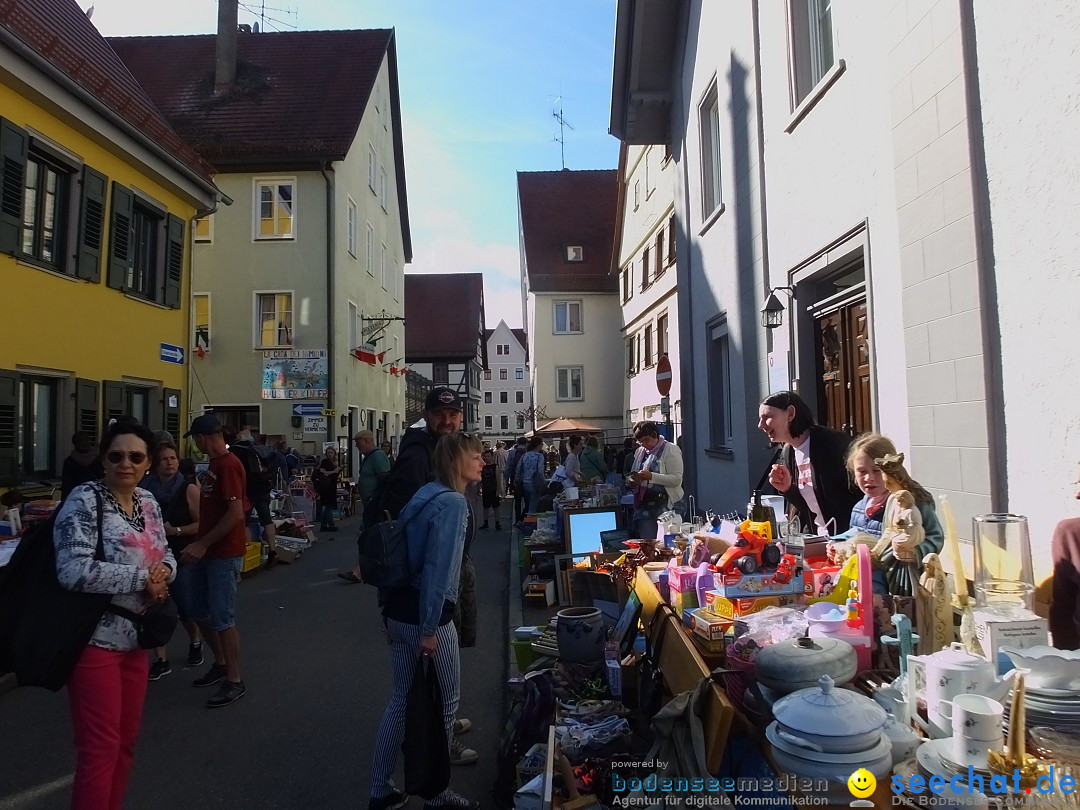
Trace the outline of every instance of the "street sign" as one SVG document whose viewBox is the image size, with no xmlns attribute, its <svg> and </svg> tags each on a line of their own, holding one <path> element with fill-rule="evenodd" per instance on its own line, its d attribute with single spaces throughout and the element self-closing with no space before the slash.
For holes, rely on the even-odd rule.
<svg viewBox="0 0 1080 810">
<path fill-rule="evenodd" d="M 184 350 L 182 347 L 165 343 L 160 343 L 160 361 L 176 364 L 184 364 Z"/>
<path fill-rule="evenodd" d="M 327 430 L 327 422 L 325 417 L 319 416 L 304 416 L 303 433 L 314 433 L 325 434 Z"/>
<path fill-rule="evenodd" d="M 322 415 L 324 406 L 323 403 L 296 403 L 292 405 L 292 416 L 318 416 Z"/>
<path fill-rule="evenodd" d="M 662 416 L 666 418 L 670 415 L 670 400 L 668 396 L 665 395 L 661 397 L 660 408 Z"/>
<path fill-rule="evenodd" d="M 665 353 L 658 360 L 656 368 L 656 382 L 658 391 L 661 395 L 666 397 L 670 391 L 672 379 L 672 368 L 668 357 Z"/>
</svg>

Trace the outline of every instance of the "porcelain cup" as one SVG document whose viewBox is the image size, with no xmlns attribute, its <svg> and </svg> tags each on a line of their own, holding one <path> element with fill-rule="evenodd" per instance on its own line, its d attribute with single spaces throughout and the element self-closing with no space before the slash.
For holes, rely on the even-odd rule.
<svg viewBox="0 0 1080 810">
<path fill-rule="evenodd" d="M 943 718 L 950 721 L 954 738 L 960 737 L 977 741 L 988 741 L 998 739 L 1002 734 L 1003 706 L 999 702 L 978 694 L 963 694 L 952 699 L 941 701 L 938 711 Z"/>
<path fill-rule="evenodd" d="M 1004 737 L 1003 732 L 999 730 L 995 739 L 989 740 L 974 740 L 960 736 L 953 736 L 952 741 L 952 753 L 954 761 L 962 765 L 969 765 L 975 768 L 985 770 L 988 766 L 988 750 L 1002 750 L 1004 746 Z"/>
</svg>

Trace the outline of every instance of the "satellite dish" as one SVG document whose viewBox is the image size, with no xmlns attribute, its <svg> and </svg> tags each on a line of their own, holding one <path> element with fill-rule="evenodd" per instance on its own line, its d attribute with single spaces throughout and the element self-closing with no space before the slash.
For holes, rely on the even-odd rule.
<svg viewBox="0 0 1080 810">
<path fill-rule="evenodd" d="M 258 22 L 254 22 L 252 28 L 253 33 L 258 34 L 260 31 L 259 24 Z"/>
</svg>

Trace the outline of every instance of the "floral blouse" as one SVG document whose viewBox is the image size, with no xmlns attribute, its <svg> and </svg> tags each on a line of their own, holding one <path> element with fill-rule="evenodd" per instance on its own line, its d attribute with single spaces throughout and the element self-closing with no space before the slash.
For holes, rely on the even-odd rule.
<svg viewBox="0 0 1080 810">
<path fill-rule="evenodd" d="M 99 482 L 77 486 L 59 508 L 53 538 L 55 547 L 58 582 L 64 587 L 73 590 L 114 594 L 113 603 L 137 613 L 143 613 L 150 603 L 145 591 L 150 566 L 162 561 L 175 572 L 177 563 L 166 541 L 161 513 L 155 498 L 146 490 L 137 487 L 133 495 L 136 505 L 133 518 L 125 515 L 109 491 Z M 106 610 L 89 643 L 114 652 L 138 649 L 136 627 L 128 620 Z M 97 495 L 101 495 L 104 561 L 95 559 L 98 535 Z"/>
</svg>

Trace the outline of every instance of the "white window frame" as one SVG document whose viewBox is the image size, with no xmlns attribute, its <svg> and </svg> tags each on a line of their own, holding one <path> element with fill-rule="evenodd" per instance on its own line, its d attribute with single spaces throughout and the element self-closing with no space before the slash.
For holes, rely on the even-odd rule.
<svg viewBox="0 0 1080 810">
<path fill-rule="evenodd" d="M 521 367 L 517 367 L 515 370 L 515 380 L 524 380 L 524 369 Z"/>
<path fill-rule="evenodd" d="M 375 270 L 374 266 L 375 256 L 375 236 L 374 229 L 371 223 L 367 221 L 366 226 L 366 269 L 369 275 L 375 277 Z"/>
<path fill-rule="evenodd" d="M 356 203 L 351 196 L 347 196 L 347 249 L 349 253 L 354 259 L 357 258 L 356 246 L 358 213 Z"/>
<path fill-rule="evenodd" d="M 493 414 L 484 414 L 484 424 L 485 430 L 493 430 Z"/>
<path fill-rule="evenodd" d="M 377 184 L 378 158 L 375 146 L 369 142 L 368 163 L 368 185 L 373 194 L 377 194 Z"/>
<path fill-rule="evenodd" d="M 640 208 L 640 180 L 635 180 L 633 186 L 633 210 L 636 211 Z"/>
<path fill-rule="evenodd" d="M 379 177 L 378 196 L 380 204 L 384 212 L 388 212 L 388 179 L 385 167 L 380 167 L 379 172 Z"/>
<path fill-rule="evenodd" d="M 509 422 L 510 418 L 509 414 L 500 414 L 500 430 L 505 431 L 509 430 Z"/>
<path fill-rule="evenodd" d="M 380 282 L 383 289 L 387 291 L 387 257 L 388 251 L 386 243 L 382 241 L 381 245 L 380 256 Z"/>
<path fill-rule="evenodd" d="M 730 336 L 726 317 L 721 317 L 712 321 L 706 326 L 708 339 L 706 357 L 708 376 L 706 381 L 709 401 L 708 413 L 709 433 L 709 450 L 730 452 L 733 440 L 733 420 L 731 386 L 731 363 Z"/>
<path fill-rule="evenodd" d="M 552 334 L 558 335 L 567 334 L 584 334 L 583 311 L 583 301 L 580 299 L 565 299 L 553 301 L 553 307 L 552 314 L 553 318 L 552 327 Z M 570 328 L 571 323 L 570 306 L 578 306 L 578 329 L 574 330 Z M 560 307 L 566 307 L 566 315 L 565 319 L 567 328 L 564 330 L 558 330 L 558 313 Z"/>
<path fill-rule="evenodd" d="M 281 289 L 264 289 L 253 291 L 253 348 L 259 351 L 281 349 L 289 349 L 295 347 L 295 305 L 296 299 L 295 290 Z M 286 343 L 263 344 L 261 340 L 262 336 L 262 328 L 260 298 L 266 295 L 286 295 L 290 296 L 290 324 L 287 328 L 292 342 Z"/>
<path fill-rule="evenodd" d="M 555 368 L 556 378 L 556 401 L 584 401 L 584 381 L 583 366 L 563 366 Z M 573 382 L 574 372 L 577 372 L 578 384 L 579 391 L 577 396 L 573 396 Z"/>
<path fill-rule="evenodd" d="M 296 176 L 291 177 L 261 177 L 253 179 L 253 209 L 252 214 L 253 242 L 294 241 L 296 237 L 298 220 L 297 213 L 297 185 Z M 290 222 L 291 228 L 288 234 L 277 233 L 278 222 L 280 218 L 277 213 L 277 209 L 281 202 L 279 197 L 280 187 L 286 185 L 291 186 L 292 192 Z M 262 191 L 263 187 L 272 187 L 272 193 L 273 219 L 275 232 L 271 235 L 262 235 L 260 225 L 261 221 Z"/>
<path fill-rule="evenodd" d="M 718 83 L 714 76 L 698 107 L 698 113 L 701 165 L 701 190 L 702 220 L 707 221 L 723 206 L 720 118 Z"/>
<path fill-rule="evenodd" d="M 356 305 L 353 301 L 349 300 L 348 303 L 349 323 L 348 327 L 349 333 L 349 338 L 348 349 L 351 351 L 359 346 L 359 320 L 358 309 Z"/>
<path fill-rule="evenodd" d="M 214 226 L 216 214 L 212 213 L 198 219 L 198 222 L 206 221 L 209 233 L 205 236 L 198 235 L 198 230 L 197 226 L 192 228 L 193 241 L 198 244 L 212 244 L 214 241 Z"/>
<path fill-rule="evenodd" d="M 789 33 L 789 68 L 792 111 L 800 106 L 829 74 L 838 61 L 836 55 L 835 29 L 832 19 L 832 0 L 789 0 L 788 7 Z"/>
<path fill-rule="evenodd" d="M 197 298 L 206 298 L 206 340 L 204 348 L 204 353 L 210 352 L 212 344 L 212 298 L 210 292 L 197 292 L 192 294 L 192 337 L 191 344 L 193 352 L 198 346 L 199 325 L 197 322 L 197 312 L 198 308 L 195 302 Z"/>
</svg>

